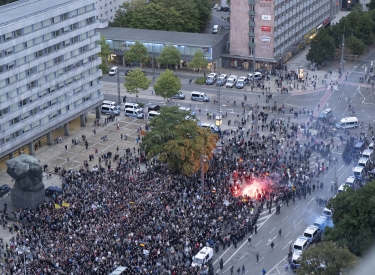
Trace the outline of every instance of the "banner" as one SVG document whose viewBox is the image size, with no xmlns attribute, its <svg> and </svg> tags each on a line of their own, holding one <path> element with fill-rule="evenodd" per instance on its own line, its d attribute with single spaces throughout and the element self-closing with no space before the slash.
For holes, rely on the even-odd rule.
<svg viewBox="0 0 375 275">
<path fill-rule="evenodd" d="M 58 204 L 54 204 L 55 209 L 61 209 L 61 206 Z"/>
<path fill-rule="evenodd" d="M 62 205 L 62 207 L 68 207 L 71 205 L 69 203 L 65 202 L 63 202 Z"/>
</svg>

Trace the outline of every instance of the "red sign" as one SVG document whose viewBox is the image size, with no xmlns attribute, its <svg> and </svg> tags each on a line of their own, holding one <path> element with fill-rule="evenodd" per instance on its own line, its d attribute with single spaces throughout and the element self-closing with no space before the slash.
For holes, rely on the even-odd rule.
<svg viewBox="0 0 375 275">
<path fill-rule="evenodd" d="M 261 30 L 267 32 L 271 32 L 271 27 L 269 26 L 263 26 L 262 25 Z"/>
<path fill-rule="evenodd" d="M 329 18 L 327 18 L 327 19 L 323 21 L 323 25 L 325 25 L 329 23 Z"/>
</svg>

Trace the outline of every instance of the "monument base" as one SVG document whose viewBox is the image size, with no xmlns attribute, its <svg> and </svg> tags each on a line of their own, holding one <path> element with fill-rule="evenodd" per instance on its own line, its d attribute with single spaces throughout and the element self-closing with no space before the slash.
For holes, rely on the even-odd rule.
<svg viewBox="0 0 375 275">
<path fill-rule="evenodd" d="M 43 188 L 36 192 L 30 192 L 24 191 L 14 188 L 11 189 L 11 197 L 12 207 L 16 208 L 16 209 L 29 207 L 34 210 L 41 204 L 45 201 L 45 189 L 43 186 Z"/>
</svg>

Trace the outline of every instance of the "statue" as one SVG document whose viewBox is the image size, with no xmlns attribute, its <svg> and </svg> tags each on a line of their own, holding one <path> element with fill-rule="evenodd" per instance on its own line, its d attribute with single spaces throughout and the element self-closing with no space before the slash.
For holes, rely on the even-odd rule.
<svg viewBox="0 0 375 275">
<path fill-rule="evenodd" d="M 7 169 L 7 173 L 15 180 L 15 184 L 11 191 L 11 195 L 12 207 L 19 208 L 24 208 L 29 207 L 33 209 L 36 209 L 38 205 L 44 202 L 45 198 L 45 191 L 44 184 L 42 180 L 42 175 L 43 171 L 41 166 L 39 165 L 38 160 L 31 156 L 26 154 L 22 154 L 14 158 L 6 161 Z"/>
<path fill-rule="evenodd" d="M 39 164 L 37 159 L 28 155 L 23 154 L 15 158 L 7 161 L 6 162 L 7 167 L 7 172 L 15 181 L 15 188 L 23 191 L 30 192 L 34 192 L 38 191 L 44 187 L 42 180 L 42 168 Z"/>
</svg>

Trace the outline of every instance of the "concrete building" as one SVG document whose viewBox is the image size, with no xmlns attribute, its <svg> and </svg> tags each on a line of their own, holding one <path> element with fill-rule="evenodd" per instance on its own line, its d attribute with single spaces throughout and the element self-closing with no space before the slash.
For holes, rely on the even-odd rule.
<svg viewBox="0 0 375 275">
<path fill-rule="evenodd" d="M 128 0 L 96 0 L 96 5 L 98 14 L 97 15 L 97 19 L 107 20 L 111 22 L 113 22 L 115 15 L 116 12 L 119 8 L 124 2 L 128 2 Z"/>
<path fill-rule="evenodd" d="M 100 49 L 96 42 L 99 38 L 96 28 L 98 24 L 96 20 L 97 11 L 93 2 L 89 0 L 61 0 L 57 2 L 48 0 L 21 0 L 1 7 L 0 8 L 0 157 L 7 155 L 11 158 L 21 148 L 28 146 L 28 153 L 33 155 L 36 145 L 34 141 L 46 135 L 48 144 L 53 144 L 51 130 L 64 126 L 65 135 L 69 135 L 69 122 L 81 115 L 81 126 L 85 126 L 85 114 L 93 108 L 100 105 L 103 97 L 100 91 L 102 85 L 99 79 L 103 73 L 98 68 L 101 62 L 98 53 Z M 99 114 L 99 106 L 96 113 Z"/>
<path fill-rule="evenodd" d="M 331 3 L 332 0 L 231 0 L 230 33 L 230 39 L 229 54 L 223 55 L 223 62 L 226 67 L 235 67 L 252 68 L 254 58 L 256 62 L 256 68 L 261 68 L 270 69 L 273 65 L 287 61 L 290 57 L 308 44 L 315 35 L 318 29 L 323 26 L 329 24 L 333 11 Z"/>
</svg>

